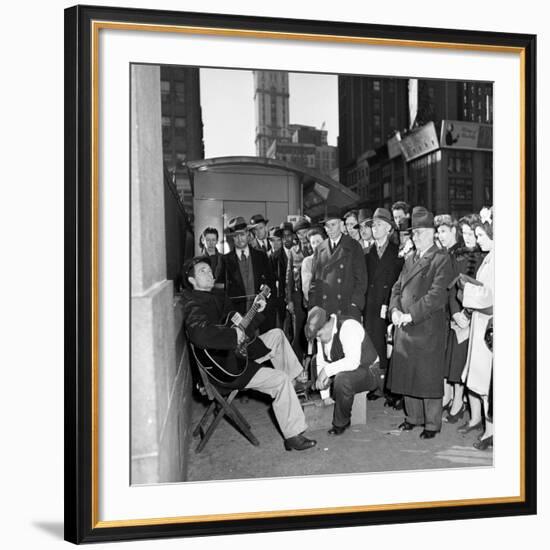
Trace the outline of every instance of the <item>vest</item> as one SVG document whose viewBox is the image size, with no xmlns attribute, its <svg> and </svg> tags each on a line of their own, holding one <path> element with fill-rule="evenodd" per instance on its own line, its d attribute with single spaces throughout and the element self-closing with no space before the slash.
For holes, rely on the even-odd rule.
<svg viewBox="0 0 550 550">
<path fill-rule="evenodd" d="M 337 330 L 333 337 L 332 345 L 330 355 L 330 359 L 326 357 L 323 346 L 323 353 L 325 356 L 325 360 L 331 363 L 341 359 L 344 357 L 343 347 L 340 338 L 340 332 L 343 322 L 349 319 L 353 319 L 353 317 L 345 316 L 337 317 Z M 373 364 L 378 356 L 378 354 L 366 330 L 361 346 L 361 352 L 360 367 L 368 367 Z"/>
</svg>

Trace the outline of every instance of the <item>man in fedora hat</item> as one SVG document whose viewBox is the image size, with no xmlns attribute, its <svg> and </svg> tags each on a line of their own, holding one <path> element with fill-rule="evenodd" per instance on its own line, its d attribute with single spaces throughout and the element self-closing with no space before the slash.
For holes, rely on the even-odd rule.
<svg viewBox="0 0 550 550">
<path fill-rule="evenodd" d="M 368 335 L 364 330 L 360 322 L 353 318 L 336 314 L 328 315 L 324 309 L 316 306 L 309 313 L 305 329 L 308 340 L 317 339 L 316 365 L 317 373 L 316 388 L 324 392 L 332 382 L 332 397 L 334 401 L 334 409 L 332 425 L 328 432 L 331 435 L 341 435 L 350 425 L 352 406 L 355 394 L 383 387 L 383 377 L 379 367 L 378 355 Z"/>
<path fill-rule="evenodd" d="M 294 350 L 299 359 L 303 360 L 304 352 L 307 345 L 303 331 L 306 318 L 302 288 L 301 268 L 304 258 L 311 254 L 311 249 L 307 237 L 307 233 L 311 226 L 310 222 L 304 217 L 300 217 L 293 226 L 293 231 L 298 239 L 298 243 L 291 248 L 288 258 L 285 287 L 287 307 L 294 320 L 293 327 L 293 337 L 292 341 Z"/>
<path fill-rule="evenodd" d="M 216 360 L 222 361 L 225 369 L 234 375 L 234 379 L 230 381 L 212 381 L 215 385 L 227 388 L 253 389 L 269 395 L 273 398 L 273 410 L 284 439 L 285 450 L 304 450 L 314 447 L 316 442 L 302 435 L 307 428 L 304 414 L 295 391 L 298 386 L 297 378 L 302 374 L 303 370 L 290 345 L 280 329 L 273 329 L 261 334 L 247 346 L 248 362 L 244 368 L 234 360 L 236 347 L 244 341 L 246 336 L 251 336 L 266 305 L 262 296 L 255 299 L 259 313 L 252 321 L 246 332 L 239 327 L 230 327 L 223 324 L 234 307 L 223 291 L 214 288 L 214 280 L 209 257 L 197 256 L 184 265 L 186 288 L 183 292 L 183 317 L 187 334 L 191 342 L 196 348 L 207 349 Z M 269 359 L 274 368 L 262 366 Z M 264 257 L 264 253 L 256 252 Z"/>
<path fill-rule="evenodd" d="M 393 287 L 389 307 L 392 321 L 395 326 L 394 347 L 386 385 L 394 393 L 404 395 L 406 418 L 399 428 L 404 431 L 412 430 L 416 425 L 423 425 L 424 429 L 419 436 L 423 439 L 432 439 L 441 429 L 442 413 L 443 381 L 445 370 L 445 356 L 447 321 L 448 287 L 454 275 L 448 253 L 440 249 L 434 243 L 435 228 L 433 214 L 423 207 L 417 206 L 412 211 L 412 236 L 417 252 L 406 260 L 400 275 Z"/>
<path fill-rule="evenodd" d="M 253 238 L 249 245 L 255 248 L 261 250 L 267 254 L 271 251 L 271 245 L 268 238 L 268 233 L 267 224 L 269 221 L 261 214 L 256 214 L 251 217 L 249 227 L 253 234 Z"/>
<path fill-rule="evenodd" d="M 398 257 L 398 247 L 390 238 L 394 229 L 394 221 L 389 211 L 384 208 L 377 208 L 372 217 L 372 234 L 374 238 L 374 244 L 365 255 L 368 278 L 368 287 L 366 295 L 366 304 L 364 312 L 364 326 L 372 341 L 380 358 L 380 368 L 386 372 L 388 363 L 386 348 L 386 336 L 388 324 L 388 309 L 392 288 L 398 277 L 403 266 L 403 260 Z M 373 392 L 368 395 L 371 400 L 382 395 Z"/>
<path fill-rule="evenodd" d="M 335 313 L 353 317 L 360 321 L 364 306 L 365 294 L 367 287 L 367 275 L 363 252 L 360 244 L 349 236 L 342 234 L 341 223 L 341 218 L 337 210 L 329 209 L 324 221 L 324 225 L 328 238 L 319 245 L 314 253 L 312 279 L 310 285 L 308 305 L 310 309 L 315 306 L 323 307 L 329 314 Z"/>
<path fill-rule="evenodd" d="M 372 235 L 372 210 L 365 208 L 359 209 L 357 224 L 356 228 L 359 230 L 360 237 L 359 241 L 362 247 L 365 254 L 369 251 L 374 242 Z"/>
<path fill-rule="evenodd" d="M 273 293 L 275 289 L 275 278 L 270 263 L 266 254 L 249 246 L 248 240 L 249 234 L 248 225 L 244 218 L 240 216 L 229 220 L 227 229 L 234 242 L 234 249 L 223 256 L 223 269 L 218 278 L 217 283 L 223 283 L 228 296 L 234 304 L 235 310 L 244 315 L 250 308 L 256 294 L 258 294 L 262 285 L 268 285 Z M 265 319 L 260 328 L 262 332 L 275 328 L 275 315 L 274 300 L 270 296 L 265 313 Z"/>
</svg>

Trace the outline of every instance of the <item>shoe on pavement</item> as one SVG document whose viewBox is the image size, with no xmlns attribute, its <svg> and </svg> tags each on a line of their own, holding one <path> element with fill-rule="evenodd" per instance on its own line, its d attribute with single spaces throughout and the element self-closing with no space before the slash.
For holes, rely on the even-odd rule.
<svg viewBox="0 0 550 550">
<path fill-rule="evenodd" d="M 314 447 L 317 441 L 307 438 L 301 434 L 295 436 L 285 439 L 284 446 L 287 451 L 295 450 L 300 451 L 308 449 Z"/>
</svg>

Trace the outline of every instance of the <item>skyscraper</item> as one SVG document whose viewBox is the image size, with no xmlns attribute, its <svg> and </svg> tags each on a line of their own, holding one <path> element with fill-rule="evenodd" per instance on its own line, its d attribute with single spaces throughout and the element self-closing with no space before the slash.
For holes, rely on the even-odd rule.
<svg viewBox="0 0 550 550">
<path fill-rule="evenodd" d="M 256 155 L 265 157 L 269 148 L 275 139 L 290 140 L 289 121 L 289 88 L 288 73 L 280 71 L 253 71 L 256 131 L 255 133 Z"/>
</svg>

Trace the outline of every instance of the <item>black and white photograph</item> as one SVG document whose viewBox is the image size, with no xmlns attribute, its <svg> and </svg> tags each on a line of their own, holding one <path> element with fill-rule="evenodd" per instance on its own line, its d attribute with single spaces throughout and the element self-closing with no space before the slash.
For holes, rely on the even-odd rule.
<svg viewBox="0 0 550 550">
<path fill-rule="evenodd" d="M 134 63 L 130 65 L 131 187 L 131 365 L 131 485 L 393 472 L 492 468 L 496 449 L 494 402 L 498 402 L 498 361 L 493 365 L 493 325 L 499 326 L 500 317 L 493 318 L 495 220 L 501 221 L 493 202 L 493 123 L 502 113 L 494 112 L 492 81 L 393 76 L 312 73 L 276 70 Z"/>
</svg>

